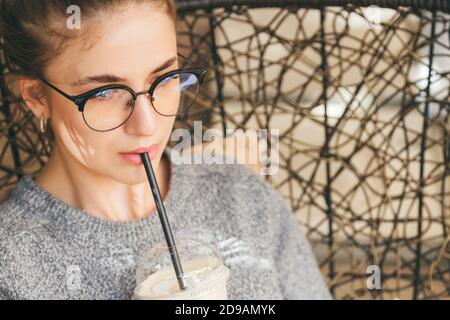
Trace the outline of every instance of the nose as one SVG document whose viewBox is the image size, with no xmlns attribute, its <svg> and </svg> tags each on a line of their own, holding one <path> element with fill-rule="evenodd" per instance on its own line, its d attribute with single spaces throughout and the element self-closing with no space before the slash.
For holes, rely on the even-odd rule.
<svg viewBox="0 0 450 320">
<path fill-rule="evenodd" d="M 127 133 L 135 135 L 150 136 L 154 134 L 158 130 L 157 118 L 158 116 L 153 108 L 148 94 L 140 93 L 137 97 L 134 103 L 134 109 L 132 114 L 124 126 Z"/>
</svg>

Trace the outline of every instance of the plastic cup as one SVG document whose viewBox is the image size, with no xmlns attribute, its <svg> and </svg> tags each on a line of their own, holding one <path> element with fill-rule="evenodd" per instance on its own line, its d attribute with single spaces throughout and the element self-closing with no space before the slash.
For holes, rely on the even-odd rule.
<svg viewBox="0 0 450 320">
<path fill-rule="evenodd" d="M 153 248 L 145 254 L 138 266 L 136 277 L 137 285 L 134 292 L 133 299 L 140 300 L 228 300 L 227 285 L 231 277 L 230 270 L 223 264 L 216 250 L 200 241 L 189 238 L 181 238 L 176 240 L 178 251 L 183 269 L 183 277 L 187 286 L 187 290 L 180 290 L 173 266 L 170 261 L 170 256 L 167 249 L 167 245 L 162 243 Z"/>
</svg>

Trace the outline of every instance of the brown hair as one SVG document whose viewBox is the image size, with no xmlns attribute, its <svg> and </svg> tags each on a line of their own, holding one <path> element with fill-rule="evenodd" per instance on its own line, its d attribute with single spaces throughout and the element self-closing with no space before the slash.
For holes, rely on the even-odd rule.
<svg viewBox="0 0 450 320">
<path fill-rule="evenodd" d="M 43 76 L 43 72 L 49 61 L 59 55 L 67 43 L 67 39 L 73 37 L 79 38 L 87 36 L 89 32 L 72 31 L 66 28 L 67 10 L 71 5 L 77 5 L 81 10 L 81 15 L 84 23 L 95 17 L 99 17 L 102 13 L 110 11 L 125 4 L 140 4 L 147 3 L 159 7 L 163 7 L 172 18 L 176 21 L 176 7 L 175 0 L 54 0 L 0 0 L 0 43 L 3 47 L 6 65 L 12 74 L 38 78 Z M 90 28 L 81 28 L 85 31 Z"/>
</svg>

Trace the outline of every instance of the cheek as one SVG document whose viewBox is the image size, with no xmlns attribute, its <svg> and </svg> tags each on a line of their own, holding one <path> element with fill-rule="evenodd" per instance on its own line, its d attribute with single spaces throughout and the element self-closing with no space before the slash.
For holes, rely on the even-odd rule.
<svg viewBox="0 0 450 320">
<path fill-rule="evenodd" d="M 64 143 L 64 145 L 68 146 L 73 143 L 70 141 L 78 141 L 83 139 L 83 135 L 85 124 L 82 117 L 82 113 L 78 111 L 77 106 L 72 102 L 66 99 L 62 100 L 60 98 L 52 99 L 52 104 L 51 109 L 52 111 L 51 118 L 53 129 L 57 139 Z"/>
<path fill-rule="evenodd" d="M 162 137 L 163 141 L 167 143 L 167 142 L 170 138 L 170 136 L 173 130 L 173 128 L 175 121 L 175 117 L 162 117 L 159 127 L 160 133 L 160 137 Z"/>
<path fill-rule="evenodd" d="M 105 165 L 108 157 L 104 157 L 106 152 L 111 153 L 117 149 L 117 141 L 120 141 L 117 136 L 117 132 L 113 131 L 109 132 L 98 132 L 91 129 L 86 125 L 83 119 L 82 114 L 73 103 L 58 100 L 53 109 L 52 116 L 52 124 L 56 139 L 62 151 L 70 154 L 87 167 L 95 167 Z"/>
</svg>

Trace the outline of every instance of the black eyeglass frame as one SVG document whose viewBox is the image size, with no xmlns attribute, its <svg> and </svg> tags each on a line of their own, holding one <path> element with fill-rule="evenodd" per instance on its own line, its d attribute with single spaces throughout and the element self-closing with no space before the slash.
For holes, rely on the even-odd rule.
<svg viewBox="0 0 450 320">
<path fill-rule="evenodd" d="M 76 96 L 70 95 L 53 85 L 45 79 L 41 78 L 39 79 L 51 88 L 59 93 L 77 105 L 79 110 L 83 115 L 83 119 L 88 127 L 95 131 L 104 132 L 110 131 L 116 129 L 126 123 L 133 113 L 134 109 L 135 101 L 139 95 L 145 94 L 149 94 L 151 103 L 154 110 L 159 114 L 163 116 L 177 116 L 181 114 L 166 115 L 157 110 L 153 103 L 153 93 L 159 83 L 160 83 L 167 78 L 177 74 L 188 73 L 194 74 L 199 81 L 199 86 L 195 96 L 195 100 L 198 95 L 199 87 L 203 83 L 207 70 L 200 68 L 180 68 L 182 69 L 173 70 L 159 76 L 153 81 L 148 90 L 136 92 L 133 89 L 126 85 L 120 84 L 111 84 L 103 86 L 90 90 L 89 91 Z M 119 125 L 111 129 L 105 130 L 99 130 L 91 127 L 86 120 L 84 116 L 84 110 L 86 101 L 96 94 L 109 89 L 123 89 L 128 91 L 133 96 L 132 105 L 132 110 L 128 118 Z M 188 110 L 182 110 L 185 112 Z"/>
</svg>

